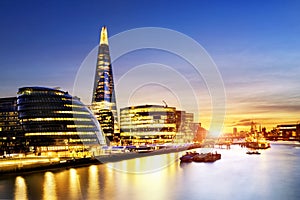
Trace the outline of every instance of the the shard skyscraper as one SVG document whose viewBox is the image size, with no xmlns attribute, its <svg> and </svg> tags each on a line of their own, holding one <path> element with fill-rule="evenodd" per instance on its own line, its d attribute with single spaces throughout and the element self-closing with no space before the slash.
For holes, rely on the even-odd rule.
<svg viewBox="0 0 300 200">
<path fill-rule="evenodd" d="M 94 85 L 93 94 L 92 105 L 92 109 L 98 120 L 106 137 L 111 141 L 117 141 L 119 136 L 119 127 L 117 110 L 115 94 L 113 77 L 112 68 L 109 49 L 107 29 L 105 26 L 103 26 L 100 35 L 100 42 L 98 52 Z"/>
</svg>

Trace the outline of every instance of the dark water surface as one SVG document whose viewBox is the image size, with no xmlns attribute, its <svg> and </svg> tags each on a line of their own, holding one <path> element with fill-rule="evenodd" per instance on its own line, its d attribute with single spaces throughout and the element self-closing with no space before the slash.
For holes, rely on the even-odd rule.
<svg viewBox="0 0 300 200">
<path fill-rule="evenodd" d="M 183 153 L 175 153 L 135 159 L 114 163 L 98 165 L 93 165 L 88 167 L 78 168 L 50 172 L 40 172 L 18 176 L 13 176 L 0 179 L 0 199 L 94 199 L 117 200 L 122 199 L 141 200 L 196 199 L 296 199 L 300 199 L 300 147 L 296 145 L 288 145 L 272 144 L 271 149 L 261 151 L 262 155 L 247 155 L 246 150 L 238 147 L 234 147 L 230 150 L 220 149 L 214 149 L 222 153 L 222 159 L 213 163 L 188 163 L 180 164 L 177 159 Z M 199 152 L 203 150 L 198 149 Z"/>
</svg>

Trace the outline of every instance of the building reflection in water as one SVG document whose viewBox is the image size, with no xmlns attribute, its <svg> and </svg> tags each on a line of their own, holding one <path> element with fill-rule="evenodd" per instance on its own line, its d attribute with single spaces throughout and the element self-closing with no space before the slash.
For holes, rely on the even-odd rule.
<svg viewBox="0 0 300 200">
<path fill-rule="evenodd" d="M 79 175 L 77 174 L 77 170 L 73 168 L 72 167 L 69 171 L 69 185 L 70 195 L 70 199 L 83 199 L 82 196 L 81 188 L 80 184 Z"/>
<path fill-rule="evenodd" d="M 51 172 L 46 172 L 44 176 L 43 193 L 43 199 L 48 200 L 55 200 L 57 199 L 56 188 L 56 184 L 54 174 Z"/>
<path fill-rule="evenodd" d="M 177 181 L 175 179 L 178 166 L 176 162 L 177 154 L 166 154 L 164 155 L 154 156 L 135 159 L 101 165 L 92 165 L 88 167 L 74 169 L 74 168 L 59 172 L 46 172 L 39 175 L 38 174 L 34 174 L 25 178 L 19 176 L 15 179 L 14 198 L 17 199 L 45 199 L 53 200 L 60 199 L 61 197 L 69 199 L 105 199 L 108 197 L 111 199 L 121 199 L 125 196 L 129 196 L 133 199 L 167 199 L 166 192 L 166 186 L 176 188 L 176 185 L 171 184 Z M 149 193 L 150 190 L 151 195 L 145 195 L 145 193 Z"/>
<path fill-rule="evenodd" d="M 25 181 L 25 179 L 23 177 L 19 176 L 17 176 L 15 180 L 15 186 L 14 199 L 21 199 L 26 200 L 28 199 L 27 192 L 27 187 Z"/>
<path fill-rule="evenodd" d="M 87 190 L 88 199 L 95 199 L 99 198 L 100 193 L 99 182 L 99 172 L 98 167 L 97 165 L 93 165 L 89 167 L 88 172 L 88 192 Z"/>
<path fill-rule="evenodd" d="M 107 164 L 105 165 L 109 183 L 111 183 L 107 185 L 115 185 L 117 182 L 117 187 L 114 187 L 114 192 L 110 194 L 111 199 L 121 199 L 125 196 L 133 200 L 134 199 L 152 200 L 153 199 L 168 199 L 168 195 L 169 193 L 165 191 L 169 188 L 176 188 L 176 186 L 171 184 L 176 183 L 176 172 L 178 169 L 178 163 L 175 162 L 177 158 L 177 154 L 166 154 L 157 156 L 147 157 Z M 174 180 L 170 182 L 169 180 Z"/>
<path fill-rule="evenodd" d="M 0 180 L 0 199 L 52 199 L 87 199 L 111 200 L 128 199 L 132 200 L 173 199 L 211 199 L 232 199 L 237 200 L 243 198 L 252 199 L 256 197 L 260 199 L 300 199 L 299 190 L 300 180 L 300 175 L 299 168 L 297 164 L 300 163 L 300 149 L 292 146 L 274 145 L 273 149 L 264 151 L 261 156 L 249 156 L 245 152 L 230 150 L 220 150 L 222 154 L 223 159 L 215 163 L 184 163 L 181 165 L 176 160 L 181 153 L 161 155 L 157 157 L 154 156 L 106 164 L 95 165 L 73 169 L 61 170 L 57 172 L 40 172 L 27 174 L 23 176 L 12 176 Z M 165 164 L 160 166 L 157 162 Z M 279 173 L 278 169 L 282 169 Z"/>
<path fill-rule="evenodd" d="M 170 154 L 166 154 L 148 157 L 137 158 L 135 159 L 129 160 L 125 160 L 120 162 L 112 163 L 107 163 L 106 166 L 112 170 L 131 174 L 140 174 L 156 172 L 168 167 L 176 162 L 178 158 L 178 154 L 177 153 L 174 153 Z"/>
</svg>

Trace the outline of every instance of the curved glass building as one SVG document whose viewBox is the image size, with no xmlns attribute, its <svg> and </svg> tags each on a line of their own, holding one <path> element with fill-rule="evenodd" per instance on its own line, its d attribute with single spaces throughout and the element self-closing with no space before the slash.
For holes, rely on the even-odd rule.
<svg viewBox="0 0 300 200">
<path fill-rule="evenodd" d="M 67 92 L 57 89 L 38 87 L 24 87 L 19 89 L 18 93 L 17 102 L 18 116 L 25 135 L 26 143 L 30 150 L 40 155 L 45 152 L 55 152 L 63 154 L 62 156 L 70 156 L 75 157 L 89 154 L 96 153 L 101 145 L 106 145 L 105 138 L 102 133 L 101 129 L 97 120 L 91 112 L 77 97 L 73 97 Z"/>
</svg>

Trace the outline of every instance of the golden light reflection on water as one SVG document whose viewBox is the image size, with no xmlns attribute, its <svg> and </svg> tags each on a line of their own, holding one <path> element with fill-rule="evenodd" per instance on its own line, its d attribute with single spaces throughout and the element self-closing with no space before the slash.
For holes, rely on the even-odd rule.
<svg viewBox="0 0 300 200">
<path fill-rule="evenodd" d="M 23 177 L 19 176 L 17 178 L 16 176 L 15 184 L 15 188 L 14 199 L 21 199 L 26 200 L 28 199 L 27 192 L 27 187 L 25 181 L 25 179 Z"/>
<path fill-rule="evenodd" d="M 174 162 L 176 155 L 174 154 L 166 154 L 160 156 L 152 157 L 148 157 L 141 161 L 142 170 L 146 170 L 144 171 L 148 173 L 138 174 L 132 175 L 132 186 L 134 189 L 133 195 L 133 199 L 141 199 L 145 200 L 158 199 L 169 199 L 166 195 L 166 185 L 171 190 L 173 181 L 168 181 L 176 177 L 174 173 L 176 172 L 174 170 L 177 165 Z"/>
<path fill-rule="evenodd" d="M 88 191 L 87 196 L 88 194 L 88 199 L 95 199 L 99 198 L 100 189 L 99 186 L 99 177 L 98 166 L 94 165 L 93 165 L 89 167 L 88 172 Z"/>
<path fill-rule="evenodd" d="M 135 159 L 114 163 L 106 164 L 105 166 L 107 170 L 106 172 L 110 173 L 107 178 L 107 181 L 111 183 L 117 183 L 117 187 L 114 188 L 113 195 L 110 196 L 111 199 L 123 199 L 124 189 L 126 187 L 126 198 L 130 198 L 132 200 L 137 200 L 141 199 L 145 200 L 160 199 L 168 199 L 168 195 L 169 193 L 165 191 L 168 187 L 170 190 L 175 179 L 176 181 L 176 175 L 178 168 L 178 163 L 176 162 L 178 154 L 172 153 L 174 154 L 168 154 L 156 156 L 147 157 Z"/>
<path fill-rule="evenodd" d="M 46 200 L 55 200 L 57 199 L 56 190 L 56 184 L 54 174 L 51 172 L 46 172 L 44 176 L 43 193 L 43 199 Z"/>
<path fill-rule="evenodd" d="M 79 197 L 82 197 L 81 188 L 80 184 L 79 175 L 77 174 L 77 170 L 72 168 L 69 171 L 69 184 L 70 196 L 71 198 L 69 199 L 84 199 Z"/>
<path fill-rule="evenodd" d="M 141 200 L 139 199 L 148 200 L 156 199 L 160 200 L 171 199 L 199 199 L 240 199 L 244 196 L 253 197 L 260 197 L 260 199 L 299 199 L 299 194 L 297 186 L 299 183 L 299 171 L 296 164 L 299 163 L 299 149 L 288 147 L 283 147 L 278 145 L 269 150 L 262 151 L 262 155 L 256 156 L 246 154 L 247 149 L 242 149 L 238 147 L 233 147 L 229 150 L 221 149 L 217 151 L 222 153 L 222 159 L 214 163 L 184 163 L 181 165 L 177 160 L 178 156 L 185 153 L 184 152 L 134 159 L 115 163 L 94 165 L 87 167 L 72 169 L 61 170 L 57 172 L 47 172 L 43 173 L 39 172 L 11 178 L 6 181 L 0 180 L 0 198 L 11 199 L 80 199 L 118 200 L 120 199 Z"/>
<path fill-rule="evenodd" d="M 136 159 L 121 161 L 122 162 L 110 163 L 106 164 L 107 167 L 113 170 L 114 170 L 125 173 L 136 174 L 150 173 L 158 171 L 163 169 L 167 167 L 177 161 L 178 157 L 178 153 L 173 153 L 171 154 L 166 154 L 148 157 L 136 158 Z"/>
</svg>

